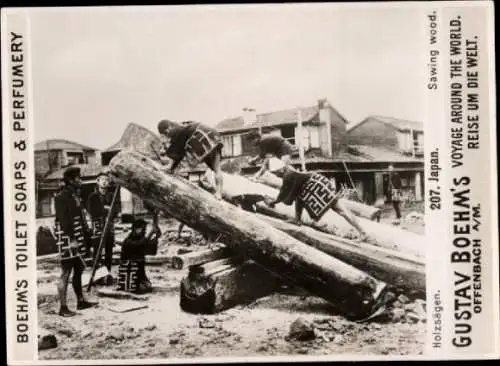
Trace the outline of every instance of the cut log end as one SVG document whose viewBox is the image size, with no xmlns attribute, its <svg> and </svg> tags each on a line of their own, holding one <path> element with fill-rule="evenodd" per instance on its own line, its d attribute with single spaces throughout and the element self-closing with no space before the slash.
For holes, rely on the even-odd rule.
<svg viewBox="0 0 500 366">
<path fill-rule="evenodd" d="M 190 267 L 190 274 L 182 280 L 180 288 L 180 306 L 183 311 L 195 314 L 214 314 L 240 304 L 247 304 L 252 302 L 261 297 L 269 295 L 278 288 L 279 280 L 276 276 L 269 272 L 259 265 L 252 261 L 247 261 L 237 264 L 230 264 L 220 265 L 213 268 L 209 266 L 196 266 Z"/>
</svg>

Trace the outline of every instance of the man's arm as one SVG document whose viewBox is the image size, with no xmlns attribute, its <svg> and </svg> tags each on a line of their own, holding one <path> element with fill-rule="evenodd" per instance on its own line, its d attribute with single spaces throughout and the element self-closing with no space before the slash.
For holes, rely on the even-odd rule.
<svg viewBox="0 0 500 366">
<path fill-rule="evenodd" d="M 92 220 L 95 220 L 99 218 L 103 215 L 101 204 L 101 203 L 98 196 L 97 196 L 94 191 L 89 197 L 87 206 L 87 210 L 90 215 Z"/>
<path fill-rule="evenodd" d="M 278 203 L 285 201 L 287 197 L 288 192 L 290 189 L 291 182 L 289 180 L 285 179 L 281 187 L 278 195 L 276 199 L 269 202 L 268 205 L 272 208 Z"/>
<path fill-rule="evenodd" d="M 269 164 L 269 160 L 265 160 L 262 165 L 260 169 L 254 176 L 256 179 L 262 176 L 269 168 L 268 169 Z"/>
<path fill-rule="evenodd" d="M 73 218 L 71 215 L 69 204 L 67 197 L 63 196 L 58 196 L 60 197 L 56 197 L 55 203 L 56 219 L 59 223 L 62 232 L 70 238 L 70 240 L 74 240 L 73 225 Z"/>
<path fill-rule="evenodd" d="M 179 158 L 173 161 L 169 169 L 169 172 L 172 174 L 174 174 L 181 162 L 183 157 Z"/>
<path fill-rule="evenodd" d="M 300 199 L 296 199 L 295 204 L 295 217 L 296 223 L 300 225 L 303 209 L 304 208 L 301 200 Z"/>
</svg>

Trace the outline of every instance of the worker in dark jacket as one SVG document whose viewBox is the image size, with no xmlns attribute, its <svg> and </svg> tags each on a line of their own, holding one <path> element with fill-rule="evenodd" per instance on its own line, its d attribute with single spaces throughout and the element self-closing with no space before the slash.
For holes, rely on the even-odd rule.
<svg viewBox="0 0 500 366">
<path fill-rule="evenodd" d="M 155 229 L 146 237 L 147 223 L 144 219 L 136 219 L 133 223 L 131 232 L 122 244 L 121 261 L 119 271 L 119 283 L 120 289 L 140 293 L 151 292 L 152 286 L 145 272 L 145 255 L 156 255 L 158 246 L 158 233 Z"/>
<path fill-rule="evenodd" d="M 402 185 L 401 178 L 398 173 L 394 171 L 393 165 L 389 165 L 389 192 L 390 196 L 396 215 L 396 224 L 400 222 L 401 216 L 400 206 L 402 198 L 402 190 L 401 192 Z"/>
<path fill-rule="evenodd" d="M 274 157 L 282 160 L 283 163 L 287 165 L 291 163 L 291 156 L 294 151 L 294 147 L 284 138 L 280 136 L 269 134 L 261 134 L 257 131 L 253 131 L 249 133 L 248 140 L 258 148 L 258 155 L 249 161 L 250 164 L 254 164 L 259 160 L 263 160 L 261 168 L 254 176 L 254 178 L 258 178 L 263 175 L 267 171 L 269 171 L 269 160 Z"/>
<path fill-rule="evenodd" d="M 115 190 L 110 190 L 110 180 L 108 174 L 103 171 L 97 177 L 97 186 L 95 191 L 89 196 L 88 203 L 88 211 L 91 217 L 94 246 L 94 261 L 97 254 L 99 244 L 106 225 L 106 231 L 103 238 L 104 258 L 104 263 L 108 271 L 106 281 L 109 286 L 114 282 L 111 274 L 113 249 L 115 242 L 115 234 L 114 223 L 119 213 L 119 206 L 117 202 L 112 202 L 115 195 Z"/>
<path fill-rule="evenodd" d="M 292 223 L 300 225 L 304 207 L 313 221 L 319 221 L 328 210 L 332 209 L 340 215 L 360 233 L 359 241 L 366 241 L 368 238 L 366 233 L 360 225 L 354 215 L 345 207 L 339 201 L 340 196 L 336 188 L 335 181 L 327 178 L 320 174 L 312 172 L 305 173 L 297 171 L 291 165 L 286 165 L 280 160 L 276 158 L 271 158 L 269 164 L 269 171 L 283 178 L 283 182 L 278 197 L 273 200 L 267 200 L 268 205 L 273 208 L 276 203 L 282 202 L 287 205 L 291 205 L 295 200 L 295 218 Z"/>
<path fill-rule="evenodd" d="M 169 173 L 173 174 L 187 153 L 194 162 L 199 163 L 203 162 L 215 173 L 216 189 L 215 195 L 218 199 L 222 199 L 222 189 L 223 179 L 221 167 L 221 157 L 223 144 L 220 135 L 216 130 L 201 123 L 193 122 L 182 124 L 167 120 L 161 120 L 158 125 L 158 130 L 163 139 L 165 147 L 164 155 L 173 160 Z"/>
<path fill-rule="evenodd" d="M 55 199 L 55 207 L 56 215 L 55 220 L 57 243 L 59 249 L 60 263 L 62 271 L 58 286 L 58 291 L 60 303 L 59 315 L 66 317 L 74 316 L 76 313 L 70 310 L 67 306 L 67 288 L 71 272 L 74 271 L 72 281 L 72 285 L 77 298 L 77 310 L 89 308 L 97 304 L 86 300 L 83 295 L 82 284 L 82 274 L 85 267 L 83 256 L 85 252 L 85 237 L 89 229 L 86 220 L 82 202 L 77 192 L 81 185 L 80 168 L 76 167 L 69 167 L 65 171 L 63 176 L 64 186 Z"/>
</svg>

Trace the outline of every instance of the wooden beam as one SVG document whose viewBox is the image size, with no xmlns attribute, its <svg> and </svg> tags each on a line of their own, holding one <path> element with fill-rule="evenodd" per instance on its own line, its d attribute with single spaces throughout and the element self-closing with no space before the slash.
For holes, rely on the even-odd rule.
<svg viewBox="0 0 500 366">
<path fill-rule="evenodd" d="M 253 260 L 273 272 L 302 287 L 334 304 L 348 316 L 355 318 L 370 314 L 378 308 L 387 288 L 386 284 L 347 264 L 303 243 L 271 226 L 254 215 L 226 202 L 217 199 L 211 194 L 183 179 L 162 172 L 160 165 L 143 155 L 133 151 L 122 151 L 112 159 L 109 165 L 111 176 L 116 182 L 168 214 L 198 231 L 212 230 L 232 239 L 226 245 L 234 253 Z"/>
<path fill-rule="evenodd" d="M 258 214 L 261 219 L 271 224 L 276 228 L 285 232 L 299 240 L 319 250 L 362 270 L 380 280 L 391 284 L 397 287 L 408 291 L 425 295 L 426 287 L 426 280 L 425 261 L 413 256 L 364 243 L 359 243 L 344 239 L 320 232 L 309 227 L 298 226 L 273 218 Z"/>
<path fill-rule="evenodd" d="M 229 251 L 225 248 L 219 248 L 214 250 L 212 249 L 205 249 L 198 251 L 175 256 L 172 259 L 172 268 L 177 269 L 182 269 L 186 268 L 191 265 L 201 264 L 212 261 L 225 258 L 229 256 Z"/>
<path fill-rule="evenodd" d="M 394 226 L 375 222 L 361 217 L 356 217 L 359 223 L 371 238 L 374 244 L 396 251 L 413 255 L 419 258 L 425 258 L 426 254 L 426 244 L 425 237 Z M 285 219 L 291 219 L 295 217 L 295 207 L 282 204 L 278 204 L 272 209 L 263 202 L 264 197 L 270 197 L 275 198 L 278 194 L 278 190 L 261 183 L 255 182 L 245 177 L 232 174 L 224 174 L 223 198 L 231 202 L 246 199 L 244 194 L 247 190 L 252 192 L 261 191 L 261 199 L 252 198 L 258 212 L 278 218 Z M 303 212 L 303 221 L 305 225 L 348 239 L 356 238 L 358 235 L 354 228 L 342 217 L 331 209 L 317 222 L 313 221 L 309 216 L 307 212 Z M 200 182 L 201 186 L 208 190 L 213 189 L 213 174 L 207 174 Z"/>
</svg>

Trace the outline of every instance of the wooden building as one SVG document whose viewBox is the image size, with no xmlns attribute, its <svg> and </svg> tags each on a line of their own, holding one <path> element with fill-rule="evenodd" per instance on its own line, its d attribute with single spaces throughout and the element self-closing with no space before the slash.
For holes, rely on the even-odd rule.
<svg viewBox="0 0 500 366">
<path fill-rule="evenodd" d="M 82 176 L 84 195 L 95 188 L 95 178 L 99 169 L 100 161 L 100 155 L 98 150 L 78 143 L 62 139 L 51 139 L 35 143 L 35 169 L 36 217 L 38 218 L 55 216 L 54 199 L 55 195 L 62 185 L 62 176 L 65 169 L 69 166 L 79 166 L 82 170 Z"/>
</svg>

